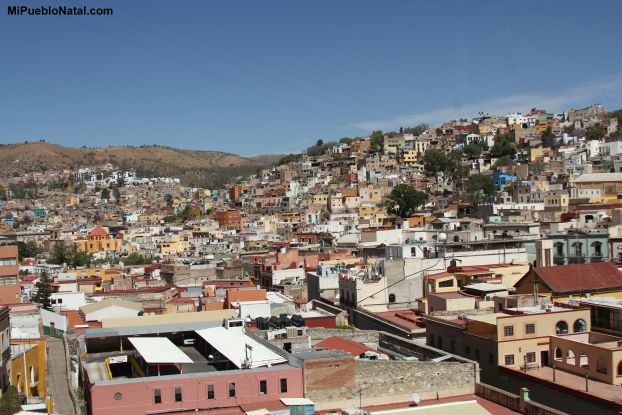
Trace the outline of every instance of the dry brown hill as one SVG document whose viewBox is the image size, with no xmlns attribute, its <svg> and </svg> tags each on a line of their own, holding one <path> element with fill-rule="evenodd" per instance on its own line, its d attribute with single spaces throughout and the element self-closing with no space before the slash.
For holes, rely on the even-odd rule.
<svg viewBox="0 0 622 415">
<path fill-rule="evenodd" d="M 235 176 L 252 174 L 261 166 L 257 161 L 236 155 L 222 152 L 179 149 L 164 146 L 114 147 L 91 148 L 87 147 L 78 148 L 62 146 L 46 142 L 36 142 L 0 145 L 0 176 L 8 176 L 31 171 L 41 171 L 60 168 L 75 169 L 82 167 L 95 167 L 109 163 L 118 168 L 127 170 L 134 169 L 141 177 L 155 177 L 159 176 L 178 177 L 186 184 L 196 186 L 218 186 Z"/>
</svg>

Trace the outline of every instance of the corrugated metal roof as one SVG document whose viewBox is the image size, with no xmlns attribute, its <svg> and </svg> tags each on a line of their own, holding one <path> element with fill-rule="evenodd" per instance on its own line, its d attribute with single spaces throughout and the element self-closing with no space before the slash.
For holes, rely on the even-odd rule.
<svg viewBox="0 0 622 415">
<path fill-rule="evenodd" d="M 168 364 L 173 363 L 193 363 L 193 361 L 181 350 L 171 342 L 168 338 L 162 337 L 132 337 L 127 338 L 146 362 L 151 364 L 160 363 L 164 363 Z"/>
<path fill-rule="evenodd" d="M 242 328 L 232 327 L 234 328 L 217 327 L 195 331 L 200 336 L 238 368 L 242 368 L 247 356 L 247 345 L 253 349 L 248 351 L 250 368 L 255 368 L 275 364 L 283 363 L 288 360 L 278 354 L 249 336 L 245 333 Z"/>
</svg>

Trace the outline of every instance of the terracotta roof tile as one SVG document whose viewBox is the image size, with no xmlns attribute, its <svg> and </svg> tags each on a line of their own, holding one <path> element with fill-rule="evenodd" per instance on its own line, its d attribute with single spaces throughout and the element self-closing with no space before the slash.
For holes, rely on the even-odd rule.
<svg viewBox="0 0 622 415">
<path fill-rule="evenodd" d="M 600 263 L 578 264 L 535 268 L 534 271 L 551 290 L 556 293 L 568 293 L 582 291 L 594 291 L 616 289 L 622 289 L 622 273 L 611 263 L 604 262 Z"/>
</svg>

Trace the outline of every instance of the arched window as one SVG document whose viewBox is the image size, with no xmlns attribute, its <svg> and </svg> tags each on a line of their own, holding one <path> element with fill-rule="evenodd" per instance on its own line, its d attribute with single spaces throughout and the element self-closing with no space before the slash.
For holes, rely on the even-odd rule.
<svg viewBox="0 0 622 415">
<path fill-rule="evenodd" d="M 622 376 L 622 362 L 621 360 L 618 364 L 617 369 L 617 374 L 618 376 Z"/>
<path fill-rule="evenodd" d="M 558 347 L 556 347 L 554 353 L 554 359 L 557 361 L 562 361 L 563 355 L 562 350 Z"/>
<path fill-rule="evenodd" d="M 453 240 L 453 242 L 460 242 L 460 240 L 459 235 L 454 235 Z"/>
<path fill-rule="evenodd" d="M 607 363 L 604 359 L 601 358 L 597 360 L 597 366 L 596 371 L 603 374 L 608 374 Z"/>
<path fill-rule="evenodd" d="M 564 320 L 560 321 L 556 324 L 556 334 L 558 335 L 563 334 L 567 334 L 568 332 L 568 325 Z"/>
<path fill-rule="evenodd" d="M 555 255 L 560 256 L 564 256 L 564 244 L 561 242 L 557 242 L 554 244 L 555 250 Z"/>
<path fill-rule="evenodd" d="M 569 349 L 567 352 L 566 363 L 570 365 L 575 365 L 575 355 L 573 351 Z"/>
<path fill-rule="evenodd" d="M 587 325 L 585 320 L 583 319 L 578 319 L 574 322 L 573 327 L 573 329 L 574 333 L 578 333 L 587 331 Z"/>
<path fill-rule="evenodd" d="M 395 294 L 390 294 L 389 297 L 389 303 L 395 303 L 396 299 Z"/>
<path fill-rule="evenodd" d="M 599 257 L 602 256 L 602 243 L 597 241 L 592 243 L 593 251 L 593 256 Z"/>
</svg>

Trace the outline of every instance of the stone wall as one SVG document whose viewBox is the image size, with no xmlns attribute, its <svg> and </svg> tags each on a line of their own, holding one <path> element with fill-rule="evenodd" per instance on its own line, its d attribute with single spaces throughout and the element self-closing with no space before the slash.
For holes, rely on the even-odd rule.
<svg viewBox="0 0 622 415">
<path fill-rule="evenodd" d="M 422 399 L 433 399 L 439 397 L 455 396 L 474 393 L 475 384 L 478 372 L 477 364 L 471 363 L 447 362 L 383 361 L 377 361 L 355 360 L 355 383 L 353 387 L 349 386 L 310 390 L 306 390 L 306 395 L 316 403 L 316 409 L 326 409 L 375 405 L 412 401 L 412 393 L 418 393 Z"/>
<path fill-rule="evenodd" d="M 309 328 L 307 333 L 311 339 L 311 344 L 312 346 L 330 337 L 335 336 L 344 338 L 353 341 L 364 344 L 377 350 L 379 342 L 379 331 L 365 330 L 337 329 Z"/>
<path fill-rule="evenodd" d="M 520 392 L 524 394 L 522 397 L 494 387 L 486 384 L 478 383 L 475 388 L 475 394 L 480 397 L 498 404 L 514 411 L 525 414 L 534 415 L 568 415 L 565 413 L 554 409 L 533 401 L 528 400 L 528 392 L 525 388 Z"/>
</svg>

